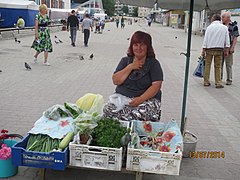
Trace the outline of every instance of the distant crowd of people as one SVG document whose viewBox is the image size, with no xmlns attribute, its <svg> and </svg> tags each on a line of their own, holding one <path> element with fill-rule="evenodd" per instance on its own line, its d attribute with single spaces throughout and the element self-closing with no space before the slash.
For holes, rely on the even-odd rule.
<svg viewBox="0 0 240 180">
<path fill-rule="evenodd" d="M 90 35 L 90 32 L 93 31 L 93 27 L 95 27 L 95 33 L 103 33 L 103 31 L 105 27 L 105 20 L 98 18 L 91 19 L 89 14 L 85 14 L 85 16 L 83 20 L 81 20 L 81 26 L 82 32 L 84 35 L 84 46 L 87 47 L 88 47 L 88 43 Z M 71 43 L 75 48 L 75 43 L 77 34 L 77 30 L 79 30 L 79 21 L 76 15 L 76 14 L 75 10 L 72 10 L 70 15 L 67 20 L 67 31 L 69 31 L 69 27 L 70 25 L 70 30 Z"/>
<path fill-rule="evenodd" d="M 114 19 L 114 20 L 116 24 L 117 29 L 119 26 L 119 24 L 122 29 L 125 27 L 125 21 L 127 21 L 128 25 L 132 25 L 134 20 L 135 23 L 139 22 L 138 21 L 135 17 L 134 19 L 132 18 L 124 18 L 124 16 L 119 17 L 121 16 L 116 16 Z"/>
</svg>

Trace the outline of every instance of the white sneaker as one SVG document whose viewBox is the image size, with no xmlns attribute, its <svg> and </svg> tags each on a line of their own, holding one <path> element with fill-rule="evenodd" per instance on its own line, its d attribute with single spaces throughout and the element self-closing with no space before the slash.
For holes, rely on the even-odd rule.
<svg viewBox="0 0 240 180">
<path fill-rule="evenodd" d="M 51 66 L 48 62 L 44 62 L 43 65 L 47 66 Z"/>
<path fill-rule="evenodd" d="M 35 64 L 36 62 L 37 64 L 37 58 L 35 56 L 33 60 Z"/>
</svg>

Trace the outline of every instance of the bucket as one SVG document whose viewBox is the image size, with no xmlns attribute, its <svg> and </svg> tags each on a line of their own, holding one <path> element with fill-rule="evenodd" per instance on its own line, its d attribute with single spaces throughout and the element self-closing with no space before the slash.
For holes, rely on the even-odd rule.
<svg viewBox="0 0 240 180">
<path fill-rule="evenodd" d="M 193 134 L 188 131 L 186 131 L 184 135 L 183 142 L 183 157 L 186 158 L 190 157 L 191 152 L 195 152 L 196 150 L 197 140 L 198 140 L 197 136 Z"/>
<path fill-rule="evenodd" d="M 0 160 L 0 178 L 4 178 L 8 177 L 13 176 L 18 172 L 18 166 L 14 166 L 12 163 L 12 158 L 10 158 L 6 160 Z M 6 139 L 8 140 L 4 140 L 4 142 L 8 147 L 12 147 L 13 145 L 17 143 L 18 142 L 14 140 L 10 140 Z"/>
</svg>

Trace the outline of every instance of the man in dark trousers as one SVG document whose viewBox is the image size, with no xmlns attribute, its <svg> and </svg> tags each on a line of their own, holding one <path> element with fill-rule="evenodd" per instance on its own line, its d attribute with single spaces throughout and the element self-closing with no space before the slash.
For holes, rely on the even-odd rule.
<svg viewBox="0 0 240 180">
<path fill-rule="evenodd" d="M 69 25 L 70 27 L 70 32 L 71 40 L 71 44 L 74 48 L 75 46 L 76 39 L 77 33 L 78 28 L 79 30 L 79 21 L 76 15 L 75 14 L 75 10 L 73 10 L 72 9 L 71 14 L 68 18 L 67 23 L 67 31 L 69 31 Z"/>
<path fill-rule="evenodd" d="M 232 75 L 233 57 L 233 53 L 235 52 L 235 48 L 237 43 L 237 39 L 239 35 L 239 31 L 238 29 L 237 22 L 236 21 L 232 22 L 231 20 L 231 16 L 230 12 L 224 12 L 222 15 L 222 20 L 223 24 L 227 26 L 228 27 L 230 42 L 229 55 L 223 59 L 222 69 L 223 69 L 223 65 L 225 61 L 226 67 L 226 85 L 231 85 L 232 83 Z"/>
<path fill-rule="evenodd" d="M 93 31 L 92 22 L 93 21 L 89 18 L 89 14 L 86 14 L 84 20 L 82 22 L 82 31 L 84 34 L 84 46 L 86 47 L 88 46 L 88 42 L 90 34 L 90 28 L 92 32 Z"/>
<path fill-rule="evenodd" d="M 125 27 L 124 18 L 122 15 L 121 22 L 121 28 L 124 28 Z"/>
</svg>

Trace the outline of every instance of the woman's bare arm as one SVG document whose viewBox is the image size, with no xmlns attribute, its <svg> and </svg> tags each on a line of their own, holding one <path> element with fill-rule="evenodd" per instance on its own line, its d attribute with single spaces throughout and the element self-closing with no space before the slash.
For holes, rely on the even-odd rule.
<svg viewBox="0 0 240 180">
<path fill-rule="evenodd" d="M 37 41 L 38 38 L 38 20 L 36 18 L 35 23 L 35 37 Z"/>
<path fill-rule="evenodd" d="M 136 97 L 128 104 L 132 106 L 137 106 L 147 100 L 154 97 L 160 90 L 162 85 L 162 81 L 156 81 L 154 82 L 153 82 L 151 86 L 140 96 L 138 97 Z"/>
</svg>

